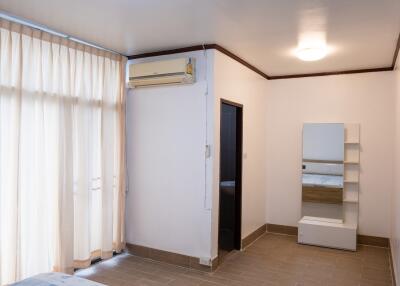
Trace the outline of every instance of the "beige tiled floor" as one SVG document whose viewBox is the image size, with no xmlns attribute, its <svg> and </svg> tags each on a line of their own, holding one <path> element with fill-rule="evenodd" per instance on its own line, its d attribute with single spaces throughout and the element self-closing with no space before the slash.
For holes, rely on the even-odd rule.
<svg viewBox="0 0 400 286">
<path fill-rule="evenodd" d="M 296 237 L 270 234 L 266 234 L 242 252 L 234 252 L 229 255 L 214 273 L 206 273 L 144 259 L 126 254 L 121 255 L 107 261 L 99 263 L 88 269 L 77 272 L 79 276 L 112 286 L 124 285 L 176 285 L 188 286 L 199 285 L 232 285 L 236 286 L 243 285 L 297 285 L 355 286 L 359 285 L 372 286 L 391 285 L 391 276 L 389 262 L 389 250 L 381 248 L 360 246 L 357 252 L 350 252 L 296 244 Z"/>
</svg>

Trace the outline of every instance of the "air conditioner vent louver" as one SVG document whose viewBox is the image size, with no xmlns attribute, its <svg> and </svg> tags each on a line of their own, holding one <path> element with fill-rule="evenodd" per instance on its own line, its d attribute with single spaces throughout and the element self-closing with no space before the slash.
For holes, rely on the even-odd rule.
<svg viewBox="0 0 400 286">
<path fill-rule="evenodd" d="M 171 84 L 189 84 L 195 82 L 194 67 L 194 59 L 190 58 L 180 58 L 178 59 L 150 62 L 137 64 L 131 64 L 129 67 L 129 87 L 133 88 L 137 87 L 162 85 Z"/>
</svg>

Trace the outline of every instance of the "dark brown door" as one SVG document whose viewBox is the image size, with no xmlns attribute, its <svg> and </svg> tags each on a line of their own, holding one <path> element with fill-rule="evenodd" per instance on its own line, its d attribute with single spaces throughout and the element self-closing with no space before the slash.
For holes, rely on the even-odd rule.
<svg viewBox="0 0 400 286">
<path fill-rule="evenodd" d="M 241 250 L 241 230 L 242 188 L 242 158 L 243 106 L 226 100 L 221 100 L 220 119 L 220 171 L 219 230 L 219 250 L 228 251 L 235 249 Z"/>
</svg>

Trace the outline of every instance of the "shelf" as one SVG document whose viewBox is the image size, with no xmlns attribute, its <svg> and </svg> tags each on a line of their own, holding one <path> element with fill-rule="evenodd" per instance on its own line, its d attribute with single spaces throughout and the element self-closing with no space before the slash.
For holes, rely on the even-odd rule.
<svg viewBox="0 0 400 286">
<path fill-rule="evenodd" d="M 358 199 L 344 199 L 343 202 L 346 203 L 353 203 L 357 204 L 358 203 Z"/>
<path fill-rule="evenodd" d="M 345 141 L 344 144 L 353 145 L 357 145 L 361 143 L 354 141 L 353 141 Z"/>
<path fill-rule="evenodd" d="M 353 184 L 357 184 L 360 182 L 356 180 L 344 180 L 344 183 Z"/>
<path fill-rule="evenodd" d="M 344 161 L 344 164 L 353 165 L 357 165 L 360 163 L 357 161 Z"/>
</svg>

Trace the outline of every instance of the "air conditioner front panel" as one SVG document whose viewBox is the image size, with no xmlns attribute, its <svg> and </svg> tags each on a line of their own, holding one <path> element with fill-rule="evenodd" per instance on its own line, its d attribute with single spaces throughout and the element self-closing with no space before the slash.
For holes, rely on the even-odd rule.
<svg viewBox="0 0 400 286">
<path fill-rule="evenodd" d="M 139 80 L 152 79 L 156 77 L 159 78 L 183 77 L 185 76 L 185 73 L 183 72 L 175 72 L 177 73 L 172 73 L 158 74 L 157 76 L 153 75 L 147 75 L 132 77 L 128 78 L 131 80 Z"/>
<path fill-rule="evenodd" d="M 130 65 L 130 77 L 135 77 L 152 76 L 168 74 L 179 73 L 186 73 L 187 58 L 180 58 L 182 59 L 177 59 L 161 61 L 143 63 Z"/>
<path fill-rule="evenodd" d="M 193 83 L 195 79 L 194 72 L 194 59 L 188 58 L 181 58 L 177 59 L 134 64 L 129 65 L 129 87 L 134 88 L 132 87 L 150 86 L 170 84 L 184 84 Z"/>
<path fill-rule="evenodd" d="M 184 74 L 181 74 L 177 75 L 173 75 L 158 77 L 150 77 L 132 78 L 129 83 L 129 86 L 133 88 L 133 87 L 148 86 L 164 85 L 169 84 L 182 84 L 189 83 L 193 82 L 193 78 L 189 77 Z"/>
</svg>

